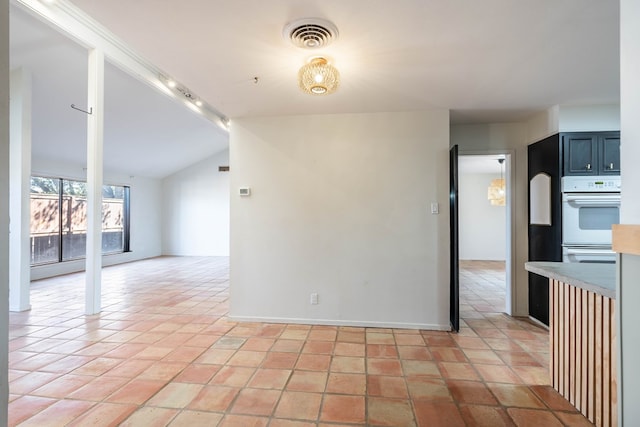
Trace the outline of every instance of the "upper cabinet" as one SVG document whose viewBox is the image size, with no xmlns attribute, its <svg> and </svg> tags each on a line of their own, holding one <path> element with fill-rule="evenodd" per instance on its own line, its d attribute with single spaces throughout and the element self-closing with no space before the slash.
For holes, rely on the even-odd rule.
<svg viewBox="0 0 640 427">
<path fill-rule="evenodd" d="M 616 175 L 620 175 L 620 138 L 619 133 L 615 134 L 604 135 L 600 137 L 598 146 L 599 152 L 599 169 L 601 175 L 611 174 Z"/>
<path fill-rule="evenodd" d="M 562 134 L 563 161 L 563 167 L 564 175 L 620 175 L 620 137 L 619 132 L 606 132 L 586 133 L 580 132 L 578 133 L 566 133 Z"/>
</svg>

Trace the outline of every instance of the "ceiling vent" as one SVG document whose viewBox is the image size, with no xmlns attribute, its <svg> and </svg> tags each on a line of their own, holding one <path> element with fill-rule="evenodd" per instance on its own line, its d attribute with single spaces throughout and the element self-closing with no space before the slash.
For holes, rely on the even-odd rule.
<svg viewBox="0 0 640 427">
<path fill-rule="evenodd" d="M 284 38 L 289 40 L 298 47 L 309 49 L 313 49 L 325 47 L 338 37 L 338 29 L 334 24 L 326 20 L 318 18 L 304 18 L 289 23 L 284 27 L 283 32 Z"/>
</svg>

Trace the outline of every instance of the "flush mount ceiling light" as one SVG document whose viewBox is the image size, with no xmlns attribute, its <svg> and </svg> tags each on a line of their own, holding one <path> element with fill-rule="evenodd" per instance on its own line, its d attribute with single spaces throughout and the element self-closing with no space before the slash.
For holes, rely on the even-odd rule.
<svg viewBox="0 0 640 427">
<path fill-rule="evenodd" d="M 291 41 L 295 46 L 308 49 L 314 49 L 326 46 L 338 37 L 338 29 L 332 22 L 319 18 L 304 18 L 288 23 L 283 30 L 283 37 Z"/>
<path fill-rule="evenodd" d="M 298 74 L 299 86 L 306 93 L 317 95 L 323 95 L 330 94 L 336 91 L 339 85 L 340 79 L 339 73 L 337 69 L 328 63 L 327 59 L 322 57 L 315 57 L 300 69 Z"/>
</svg>

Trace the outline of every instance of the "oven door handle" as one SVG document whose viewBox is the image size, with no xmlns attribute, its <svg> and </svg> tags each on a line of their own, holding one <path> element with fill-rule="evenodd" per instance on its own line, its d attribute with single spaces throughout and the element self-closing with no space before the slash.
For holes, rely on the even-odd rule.
<svg viewBox="0 0 640 427">
<path fill-rule="evenodd" d="M 565 194 L 563 199 L 567 202 L 577 205 L 595 205 L 599 206 L 603 205 L 620 204 L 620 196 L 618 195 L 592 197 L 588 197 L 577 195 L 573 195 Z"/>
<path fill-rule="evenodd" d="M 612 250 L 600 249 L 584 249 L 570 248 L 566 248 L 566 253 L 570 255 L 611 255 L 616 253 Z"/>
</svg>

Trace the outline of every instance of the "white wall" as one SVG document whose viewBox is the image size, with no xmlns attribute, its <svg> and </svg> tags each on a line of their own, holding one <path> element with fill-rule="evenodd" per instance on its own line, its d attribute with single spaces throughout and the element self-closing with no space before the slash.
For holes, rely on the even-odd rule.
<svg viewBox="0 0 640 427">
<path fill-rule="evenodd" d="M 574 106 L 559 106 L 559 132 L 565 132 L 590 131 L 615 131 L 620 130 L 620 108 L 619 104 L 610 104 L 606 105 Z"/>
<path fill-rule="evenodd" d="M 511 232 L 511 241 L 507 243 L 507 254 L 511 253 L 512 262 L 506 266 L 506 275 L 512 285 L 511 293 L 508 298 L 512 309 L 511 314 L 515 316 L 528 316 L 528 275 L 523 266 L 528 259 L 528 212 L 527 147 L 530 134 L 538 134 L 547 132 L 550 128 L 544 126 L 553 126 L 553 120 L 546 114 L 539 121 L 546 124 L 535 127 L 535 131 L 529 130 L 533 127 L 527 123 L 475 125 L 463 125 L 451 126 L 451 145 L 459 144 L 460 154 L 485 154 L 510 153 L 505 172 L 505 176 L 510 176 L 512 185 L 507 187 L 507 191 L 511 197 L 511 211 L 507 211 L 507 227 Z"/>
<path fill-rule="evenodd" d="M 9 0 L 0 0 L 0 312 L 3 316 L 0 320 L 0 425 L 6 425 L 8 414 L 8 352 L 9 272 L 9 153 Z"/>
<path fill-rule="evenodd" d="M 468 173 L 460 172 L 459 177 L 459 260 L 506 260 L 506 206 L 492 206 L 487 198 L 487 190 L 492 180 L 500 178 L 500 174 L 489 174 Z"/>
<path fill-rule="evenodd" d="M 622 181 L 621 224 L 640 224 L 640 169 L 635 165 L 640 157 L 640 98 L 640 50 L 637 45 L 640 38 L 640 3 L 636 0 L 620 0 L 621 14 L 621 138 L 621 177 Z M 637 362 L 640 351 L 640 313 L 637 303 L 640 299 L 640 287 L 637 282 L 640 275 L 640 255 L 622 254 L 619 258 L 620 273 L 616 292 L 617 298 L 616 312 L 619 316 L 617 330 L 620 337 L 617 348 L 619 356 L 618 365 L 619 425 L 631 426 L 637 424 L 640 419 L 640 366 Z"/>
<path fill-rule="evenodd" d="M 559 132 L 560 126 L 560 107 L 556 105 L 534 115 L 527 120 L 525 124 L 526 128 L 526 140 L 530 143 L 538 141 L 555 134 Z"/>
<path fill-rule="evenodd" d="M 449 241 L 448 176 L 449 114 L 445 109 L 426 112 L 297 116 L 237 119 L 232 122 L 230 138 L 231 182 L 231 315 L 233 319 L 449 329 Z M 240 197 L 236 193 L 241 186 L 252 187 L 251 197 Z M 430 215 L 429 204 L 436 201 L 440 203 L 440 215 Z M 318 293 L 319 305 L 310 305 L 310 293 Z"/>
<path fill-rule="evenodd" d="M 226 150 L 163 179 L 162 187 L 164 196 L 163 209 L 163 254 L 183 256 L 229 256 L 229 172 L 218 172 L 218 166 L 229 166 L 229 151 Z"/>
<path fill-rule="evenodd" d="M 130 215 L 131 227 L 130 246 L 131 252 L 103 256 L 102 266 L 106 266 L 153 257 L 161 255 L 162 194 L 161 189 L 161 183 L 159 179 L 140 177 L 133 177 L 116 174 L 105 171 L 104 176 L 104 184 L 123 185 L 130 186 Z M 56 162 L 34 157 L 32 165 L 32 174 L 82 180 L 86 180 L 86 175 L 81 165 L 75 165 L 62 162 Z M 85 270 L 85 259 L 79 260 L 31 267 L 31 276 L 33 280 Z"/>
<path fill-rule="evenodd" d="M 579 106 L 561 105 L 554 106 L 529 118 L 526 123 L 527 129 L 527 140 L 531 142 L 539 141 L 549 136 L 559 132 L 602 131 L 611 131 L 620 130 L 620 104 L 599 104 L 597 105 L 583 105 Z"/>
</svg>

